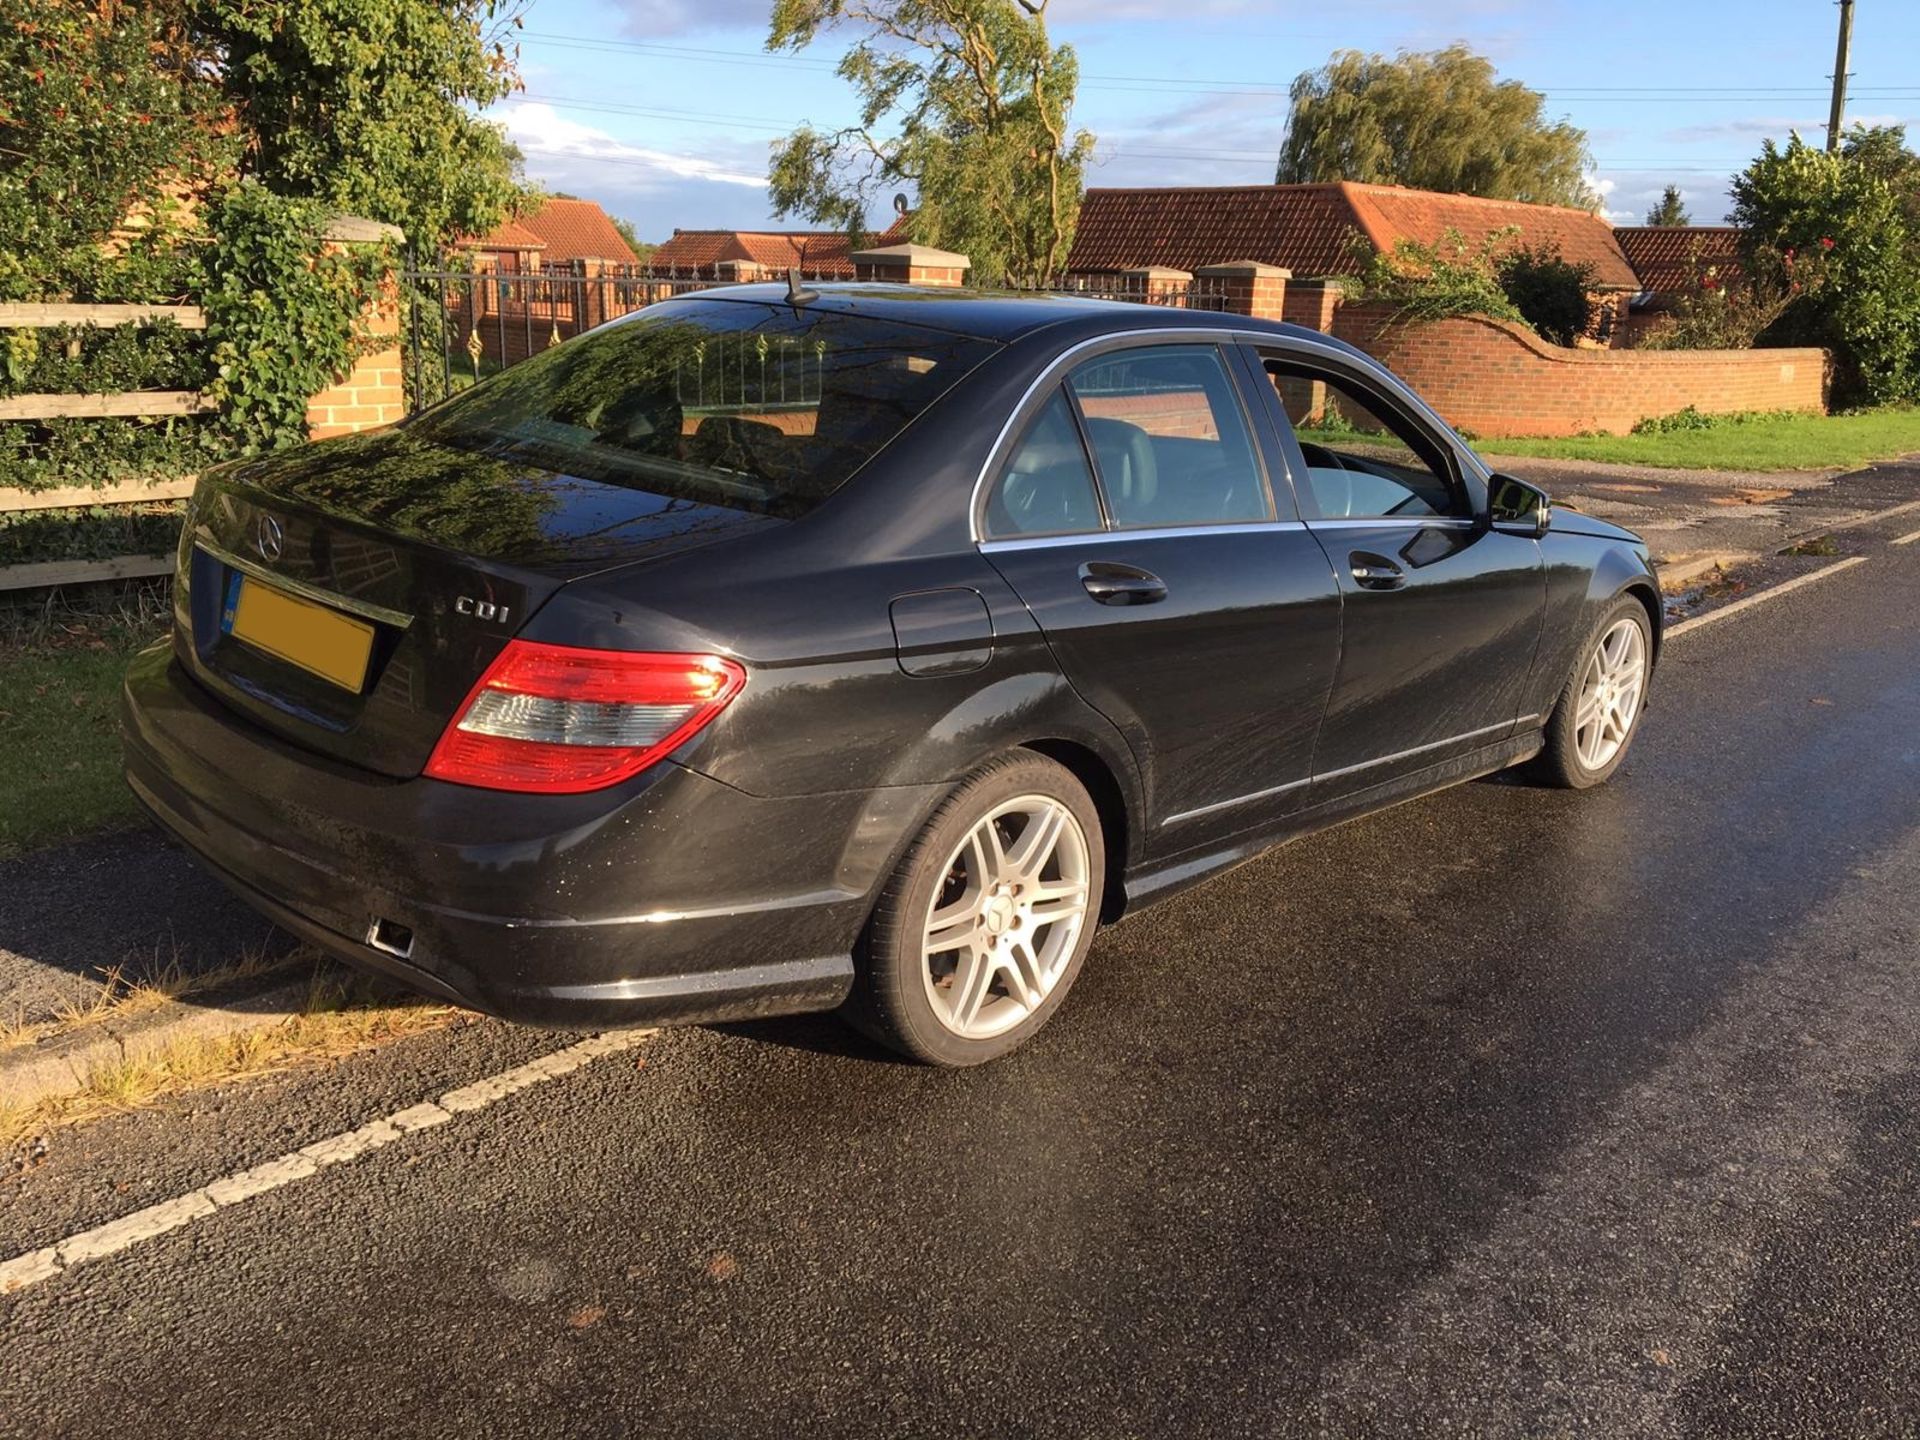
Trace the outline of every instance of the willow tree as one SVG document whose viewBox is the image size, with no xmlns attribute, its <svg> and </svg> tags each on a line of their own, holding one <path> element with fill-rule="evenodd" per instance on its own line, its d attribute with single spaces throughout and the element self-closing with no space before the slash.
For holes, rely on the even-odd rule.
<svg viewBox="0 0 1920 1440">
<path fill-rule="evenodd" d="M 1383 183 L 1494 198 L 1591 208 L 1598 202 L 1585 177 L 1593 166 L 1585 132 L 1565 120 L 1549 121 L 1544 112 L 1544 96 L 1515 81 L 1498 81 L 1492 62 L 1458 44 L 1433 53 L 1402 53 L 1395 57 L 1338 51 L 1324 67 L 1298 75 L 1290 88 L 1291 110 L 1275 176 L 1277 183 L 1344 181 Z"/>
<path fill-rule="evenodd" d="M 806 124 L 774 144 L 769 183 L 776 211 L 858 233 L 877 197 L 904 185 L 916 193 L 910 231 L 915 241 L 969 255 L 976 282 L 1036 286 L 1058 274 L 1072 244 L 1093 137 L 1069 126 L 1078 66 L 1071 46 L 1051 44 L 1045 25 L 1046 0 L 775 0 L 767 49 L 797 53 L 827 31 L 845 30 L 856 37 L 837 68 L 859 98 L 858 122 L 830 132 Z"/>
</svg>

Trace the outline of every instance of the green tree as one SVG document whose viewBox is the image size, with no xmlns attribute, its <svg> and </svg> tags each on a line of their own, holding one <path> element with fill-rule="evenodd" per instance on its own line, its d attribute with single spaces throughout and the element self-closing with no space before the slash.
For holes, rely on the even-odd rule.
<svg viewBox="0 0 1920 1440">
<path fill-rule="evenodd" d="M 1888 155 L 1880 142 L 1836 153 L 1808 145 L 1795 133 L 1784 148 L 1766 140 L 1759 156 L 1733 182 L 1733 220 L 1743 231 L 1743 264 L 1758 284 L 1776 286 L 1789 297 L 1781 317 L 1762 336 L 1763 343 L 1824 345 L 1835 351 L 1837 394 L 1874 401 L 1920 398 L 1920 236 L 1911 228 L 1902 197 L 1888 177 Z"/>
<path fill-rule="evenodd" d="M 1585 178 L 1592 165 L 1585 132 L 1566 121 L 1548 122 L 1542 95 L 1515 81 L 1499 81 L 1491 62 L 1459 44 L 1431 53 L 1403 52 L 1394 58 L 1341 50 L 1322 68 L 1300 74 L 1291 85 L 1291 114 L 1275 174 L 1276 183 L 1347 181 L 1396 184 L 1437 191 L 1590 208 L 1598 202 Z"/>
<path fill-rule="evenodd" d="M 1684 227 L 1692 223 L 1678 186 L 1668 185 L 1664 190 L 1660 201 L 1648 211 L 1645 224 L 1655 227 Z"/>
<path fill-rule="evenodd" d="M 1070 128 L 1069 115 L 1077 83 L 1077 60 L 1070 46 L 1050 44 L 1045 23 L 1046 0 L 775 0 L 767 48 L 776 51 L 800 51 L 823 32 L 849 26 L 859 36 L 837 67 L 860 99 L 859 123 L 830 133 L 803 126 L 775 144 L 769 182 L 777 212 L 860 232 L 875 196 L 906 183 L 918 192 L 911 231 L 915 241 L 968 254 L 978 283 L 1042 284 L 1060 271 L 1071 245 L 1093 136 Z"/>
<path fill-rule="evenodd" d="M 1502 291 L 1528 324 L 1551 343 L 1570 347 L 1587 331 L 1593 320 L 1592 293 L 1596 277 L 1591 263 L 1567 261 L 1556 246 L 1517 247 L 1500 255 L 1495 268 Z"/>
<path fill-rule="evenodd" d="M 0 268 L 0 300 L 64 296 L 102 302 L 180 300 L 190 282 L 191 259 L 173 244 L 187 221 L 179 201 L 230 162 L 234 145 L 215 125 L 219 96 L 200 71 L 199 58 L 155 13 L 128 7 L 98 7 L 75 0 L 45 0 L 0 24 Z"/>
<path fill-rule="evenodd" d="M 187 11 L 208 63 L 245 134 L 241 171 L 281 194 L 317 200 L 332 208 L 398 225 L 416 250 L 433 252 L 461 234 L 483 234 L 502 221 L 521 198 L 513 156 L 501 128 L 474 113 L 515 89 L 519 0 L 171 0 Z"/>
<path fill-rule="evenodd" d="M 645 264 L 656 247 L 655 243 L 641 240 L 636 227 L 632 221 L 619 216 L 610 216 L 611 223 L 634 253 L 637 260 Z"/>
<path fill-rule="evenodd" d="M 1910 232 L 1920 237 L 1920 157 L 1907 144 L 1905 127 L 1900 125 L 1870 126 L 1857 124 L 1843 135 L 1842 154 L 1871 174 L 1886 181 L 1901 203 Z"/>
</svg>

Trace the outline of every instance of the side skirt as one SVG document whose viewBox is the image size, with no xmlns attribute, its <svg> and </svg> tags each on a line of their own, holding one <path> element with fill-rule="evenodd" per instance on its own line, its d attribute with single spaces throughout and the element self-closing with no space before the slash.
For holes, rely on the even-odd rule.
<svg viewBox="0 0 1920 1440">
<path fill-rule="evenodd" d="M 1129 872 L 1124 881 L 1124 915 L 1133 912 L 1253 859 L 1275 846 L 1518 764 L 1538 754 L 1544 748 L 1544 733 L 1536 729 L 1506 738 L 1386 782 L 1341 795 L 1287 815 L 1276 825 L 1249 832 L 1206 850 L 1174 856 Z"/>
</svg>

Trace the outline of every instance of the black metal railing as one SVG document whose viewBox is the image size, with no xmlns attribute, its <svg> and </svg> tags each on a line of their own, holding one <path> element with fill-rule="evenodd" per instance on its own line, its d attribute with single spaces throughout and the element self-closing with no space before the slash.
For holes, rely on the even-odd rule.
<svg viewBox="0 0 1920 1440">
<path fill-rule="evenodd" d="M 598 325 L 671 297 L 734 283 L 735 277 L 716 270 L 579 262 L 532 271 L 468 270 L 411 266 L 402 272 L 404 371 L 409 410 L 417 410 Z M 769 404 L 802 399 L 809 383 L 817 396 L 818 370 L 798 354 L 759 352 L 749 343 L 745 348 L 720 346 L 682 382 L 698 391 L 725 383 L 766 395 Z M 802 279 L 815 283 L 848 278 L 843 275 L 809 274 Z"/>
<path fill-rule="evenodd" d="M 1115 273 L 1069 275 L 1041 288 L 1044 293 L 1072 295 L 1095 299 L 1122 301 L 1221 313 L 1236 309 L 1230 281 L 1218 276 L 1200 276 L 1189 279 Z"/>
</svg>

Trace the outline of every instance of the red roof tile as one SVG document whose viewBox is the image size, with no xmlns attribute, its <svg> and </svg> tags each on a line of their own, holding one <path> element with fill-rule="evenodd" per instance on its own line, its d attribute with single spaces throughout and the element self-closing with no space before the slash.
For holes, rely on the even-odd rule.
<svg viewBox="0 0 1920 1440">
<path fill-rule="evenodd" d="M 545 242 L 521 224 L 511 220 L 504 223 L 486 236 L 473 243 L 477 248 L 491 250 L 539 250 L 545 248 Z"/>
<path fill-rule="evenodd" d="M 657 247 L 647 262 L 652 266 L 705 270 L 722 261 L 746 260 L 780 272 L 797 265 L 808 275 L 852 278 L 854 271 L 850 258 L 853 249 L 845 232 L 819 231 L 761 232 L 735 230 L 676 230 L 671 238 Z M 906 221 L 902 218 L 861 248 L 878 247 L 904 239 Z"/>
<path fill-rule="evenodd" d="M 1157 263 L 1191 271 L 1203 265 L 1248 259 L 1284 266 L 1303 280 L 1350 270 L 1349 247 L 1355 234 L 1382 251 L 1403 238 L 1433 245 L 1451 228 L 1471 243 L 1509 225 L 1520 228 L 1519 243 L 1556 245 L 1566 259 L 1593 264 L 1597 284 L 1604 289 L 1636 290 L 1641 287 L 1606 222 L 1590 211 L 1346 182 L 1330 184 L 1088 190 L 1068 268 L 1075 272 L 1110 271 Z"/>
<path fill-rule="evenodd" d="M 549 199 L 537 210 L 520 218 L 519 223 L 539 237 L 546 245 L 545 262 L 552 263 L 588 258 L 634 264 L 637 258 L 603 209 L 595 202 L 583 200 Z"/>
<path fill-rule="evenodd" d="M 1617 227 L 1614 237 L 1642 282 L 1642 288 L 1660 295 L 1672 295 L 1694 284 L 1703 268 L 1715 267 L 1717 280 L 1730 283 L 1741 277 L 1738 228 L 1729 226 Z"/>
<path fill-rule="evenodd" d="M 1272 186 L 1089 189 L 1083 203 L 1068 268 L 1077 272 L 1111 271 L 1156 264 L 1191 271 L 1207 265 L 1247 259 L 1285 266 L 1301 279 L 1344 271 L 1348 245 L 1360 225 L 1337 185 Z"/>
</svg>

